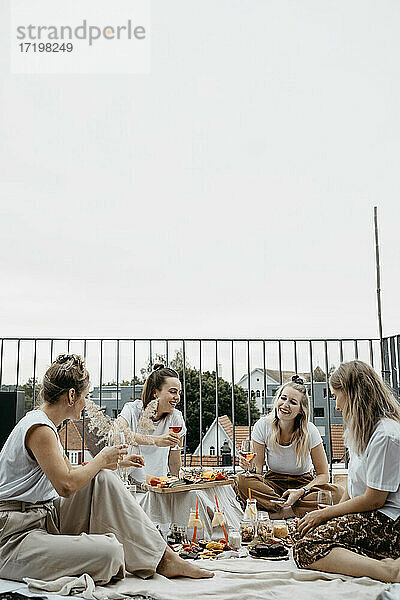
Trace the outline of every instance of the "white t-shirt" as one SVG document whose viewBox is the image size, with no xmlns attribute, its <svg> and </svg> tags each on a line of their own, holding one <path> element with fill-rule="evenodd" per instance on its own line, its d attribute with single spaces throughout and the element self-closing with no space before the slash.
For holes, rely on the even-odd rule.
<svg viewBox="0 0 400 600">
<path fill-rule="evenodd" d="M 144 456 L 145 466 L 141 468 L 132 468 L 130 472 L 134 479 L 140 482 L 145 481 L 147 475 L 155 476 L 159 477 L 167 475 L 170 447 L 163 447 L 140 445 L 140 453 Z M 174 409 L 172 413 L 168 414 L 165 418 L 155 422 L 155 429 L 151 434 L 158 436 L 169 433 L 169 426 L 181 426 L 182 430 L 179 432 L 179 436 L 183 437 L 187 431 L 181 411 Z M 120 414 L 126 419 L 130 428 L 134 432 L 138 432 L 138 422 L 143 412 L 143 401 L 139 399 L 133 402 L 129 402 L 125 404 Z"/>
<path fill-rule="evenodd" d="M 288 446 L 276 445 L 273 450 L 269 446 L 269 440 L 271 432 L 271 426 L 266 417 L 263 417 L 254 424 L 252 435 L 252 439 L 257 443 L 264 444 L 266 449 L 265 456 L 265 461 L 268 469 L 274 472 L 295 475 L 301 475 L 309 472 L 313 467 L 313 465 L 310 453 L 309 451 L 299 466 L 297 466 L 295 449 L 293 443 Z M 308 426 L 308 430 L 310 434 L 310 450 L 322 443 L 322 439 L 317 427 L 309 421 Z"/>
<path fill-rule="evenodd" d="M 17 424 L 10 434 L 3 447 L 0 454 L 0 501 L 17 500 L 32 503 L 43 502 L 60 497 L 35 459 L 30 456 L 25 445 L 25 438 L 28 431 L 34 424 L 41 424 L 49 426 L 55 433 L 62 454 L 63 450 L 55 425 L 42 410 L 37 409 L 28 412 Z"/>
<path fill-rule="evenodd" d="M 385 504 L 378 510 L 395 521 L 400 515 L 400 423 L 391 419 L 383 419 L 379 422 L 368 443 L 364 453 L 360 456 L 350 451 L 350 459 L 348 473 L 348 493 L 350 498 L 364 494 L 367 486 L 374 489 L 389 492 Z"/>
</svg>

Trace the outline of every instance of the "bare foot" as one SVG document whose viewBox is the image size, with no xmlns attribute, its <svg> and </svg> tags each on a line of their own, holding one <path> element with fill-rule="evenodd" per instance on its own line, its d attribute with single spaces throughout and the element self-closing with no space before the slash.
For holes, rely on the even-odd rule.
<svg viewBox="0 0 400 600">
<path fill-rule="evenodd" d="M 192 578 L 210 578 L 214 576 L 213 572 L 200 568 L 187 561 L 182 559 L 169 548 L 167 547 L 165 552 L 156 570 L 162 575 L 168 578 L 176 577 L 180 576 Z"/>
</svg>

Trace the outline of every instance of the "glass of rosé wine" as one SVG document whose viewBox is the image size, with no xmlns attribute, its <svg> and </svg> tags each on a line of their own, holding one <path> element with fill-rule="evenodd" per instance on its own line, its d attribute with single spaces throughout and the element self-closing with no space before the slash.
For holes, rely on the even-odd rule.
<svg viewBox="0 0 400 600">
<path fill-rule="evenodd" d="M 241 446 L 241 450 L 239 454 L 249 463 L 253 460 L 256 455 L 254 451 L 252 440 L 247 438 L 247 439 L 243 440 Z M 248 476 L 251 474 L 247 468 L 243 475 Z"/>
</svg>

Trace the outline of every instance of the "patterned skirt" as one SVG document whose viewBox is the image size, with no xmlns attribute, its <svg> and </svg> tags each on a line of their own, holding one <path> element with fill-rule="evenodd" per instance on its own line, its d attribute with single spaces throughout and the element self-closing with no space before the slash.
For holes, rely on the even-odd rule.
<svg viewBox="0 0 400 600">
<path fill-rule="evenodd" d="M 377 510 L 360 513 L 350 514 L 334 518 L 308 531 L 303 537 L 297 537 L 293 550 L 294 559 L 298 567 L 307 568 L 312 564 L 328 555 L 331 550 L 336 547 L 342 547 L 361 555 L 380 560 L 386 558 L 391 558 L 395 559 L 400 557 L 400 518 L 393 520 Z"/>
</svg>

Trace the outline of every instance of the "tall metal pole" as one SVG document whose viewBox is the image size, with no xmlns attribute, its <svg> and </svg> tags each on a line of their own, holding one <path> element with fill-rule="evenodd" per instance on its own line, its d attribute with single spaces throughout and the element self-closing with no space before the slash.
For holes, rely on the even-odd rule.
<svg viewBox="0 0 400 600">
<path fill-rule="evenodd" d="M 384 353 L 383 344 L 382 322 L 381 299 L 381 292 L 380 269 L 379 244 L 378 231 L 378 223 L 377 208 L 375 205 L 374 210 L 375 241 L 376 259 L 376 269 L 377 291 L 377 299 L 378 321 L 378 327 L 380 343 L 381 364 L 382 378 L 385 379 Z"/>
</svg>

